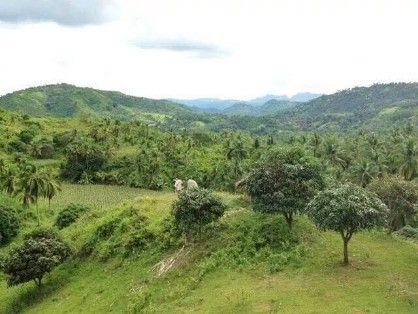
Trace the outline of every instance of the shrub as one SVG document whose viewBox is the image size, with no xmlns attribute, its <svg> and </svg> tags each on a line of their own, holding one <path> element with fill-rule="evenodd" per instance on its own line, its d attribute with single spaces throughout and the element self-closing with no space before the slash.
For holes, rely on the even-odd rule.
<svg viewBox="0 0 418 314">
<path fill-rule="evenodd" d="M 12 237 L 16 236 L 19 228 L 19 219 L 15 209 L 11 207 L 2 205 L 0 205 L 0 244 L 4 244 L 9 242 Z"/>
<path fill-rule="evenodd" d="M 42 139 L 42 140 L 38 142 L 33 144 L 32 151 L 32 155 L 36 158 L 41 159 L 45 159 L 52 158 L 54 153 L 54 148 L 53 143 L 45 139 Z"/>
<path fill-rule="evenodd" d="M 87 211 L 89 211 L 89 207 L 83 205 L 75 204 L 71 204 L 65 208 L 61 211 L 59 212 L 55 222 L 55 225 L 60 229 L 67 227 L 75 222 L 80 216 L 82 214 Z"/>
<path fill-rule="evenodd" d="M 26 130 L 24 130 L 20 132 L 18 136 L 21 141 L 26 144 L 30 144 L 32 141 L 34 137 L 34 135 L 32 131 Z"/>
<path fill-rule="evenodd" d="M 74 139 L 74 133 L 69 131 L 53 135 L 53 144 L 58 148 L 64 147 L 71 143 Z"/>
<path fill-rule="evenodd" d="M 367 229 L 384 224 L 388 213 L 387 207 L 373 194 L 353 184 L 345 184 L 336 188 L 327 190 L 319 193 L 308 205 L 307 210 L 308 214 L 317 226 L 321 229 L 329 229 L 340 233 L 343 241 L 343 260 L 344 264 L 348 264 L 348 243 L 353 234 L 363 229 Z"/>
<path fill-rule="evenodd" d="M 29 234 L 21 245 L 10 252 L 4 264 L 4 272 L 6 275 L 8 285 L 12 286 L 24 283 L 33 280 L 40 287 L 43 277 L 57 266 L 64 262 L 70 256 L 71 251 L 68 245 L 59 238 L 53 231 L 47 230 L 39 230 Z"/>
<path fill-rule="evenodd" d="M 405 226 L 396 232 L 397 235 L 407 238 L 412 239 L 418 240 L 418 228 L 415 228 L 408 225 Z"/>
<path fill-rule="evenodd" d="M 201 232 L 201 227 L 220 218 L 223 214 L 226 208 L 225 204 L 221 200 L 221 199 L 212 194 L 209 190 L 201 189 L 195 189 L 193 190 L 186 190 L 180 193 L 179 198 L 173 205 L 172 210 L 174 217 L 175 223 L 185 234 L 190 234 L 196 231 Z"/>
</svg>

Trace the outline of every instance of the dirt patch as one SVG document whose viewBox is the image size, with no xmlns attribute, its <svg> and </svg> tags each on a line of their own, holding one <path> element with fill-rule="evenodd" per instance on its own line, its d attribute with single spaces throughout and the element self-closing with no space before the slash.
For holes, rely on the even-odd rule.
<svg viewBox="0 0 418 314">
<path fill-rule="evenodd" d="M 152 271 L 156 271 L 156 276 L 159 277 L 166 273 L 172 269 L 181 265 L 184 260 L 185 257 L 189 254 L 190 250 L 191 249 L 185 249 L 184 245 L 181 249 L 172 255 L 164 259 L 156 264 L 152 267 Z"/>
</svg>

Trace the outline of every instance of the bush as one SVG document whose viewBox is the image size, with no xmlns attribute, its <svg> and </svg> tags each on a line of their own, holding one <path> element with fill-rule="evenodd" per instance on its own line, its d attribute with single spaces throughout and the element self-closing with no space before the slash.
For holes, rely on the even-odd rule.
<svg viewBox="0 0 418 314">
<path fill-rule="evenodd" d="M 56 226 L 60 229 L 67 227 L 75 222 L 80 216 L 82 214 L 85 212 L 90 210 L 89 207 L 82 205 L 75 204 L 71 204 L 65 208 L 61 211 L 59 212 L 55 222 L 55 226 Z"/>
<path fill-rule="evenodd" d="M 42 140 L 38 142 L 33 144 L 32 153 L 33 157 L 40 159 L 45 159 L 52 158 L 55 152 L 54 147 L 52 142 L 45 139 L 42 139 Z"/>
<path fill-rule="evenodd" d="M 196 231 L 200 233 L 201 227 L 220 218 L 223 214 L 226 208 L 225 204 L 221 200 L 221 199 L 212 194 L 209 190 L 201 189 L 196 189 L 192 190 L 186 190 L 180 193 L 179 198 L 173 205 L 172 211 L 174 216 L 175 223 L 185 234 L 190 234 Z"/>
<path fill-rule="evenodd" d="M 8 285 L 12 286 L 24 283 L 33 280 L 40 287 L 43 277 L 57 266 L 64 262 L 71 254 L 69 246 L 58 237 L 54 231 L 41 229 L 27 235 L 23 243 L 18 247 L 12 250 L 4 263 L 4 272 L 6 275 Z"/>
<path fill-rule="evenodd" d="M 26 130 L 24 130 L 20 132 L 18 136 L 21 141 L 26 144 L 30 144 L 32 141 L 34 137 L 34 135 L 32 131 Z"/>
<path fill-rule="evenodd" d="M 11 207 L 0 205 L 0 244 L 4 244 L 10 242 L 11 238 L 17 235 L 19 227 L 19 219 L 15 209 Z"/>
<path fill-rule="evenodd" d="M 408 225 L 405 226 L 396 232 L 394 232 L 398 235 L 406 238 L 418 240 L 418 228 L 415 228 Z"/>
</svg>

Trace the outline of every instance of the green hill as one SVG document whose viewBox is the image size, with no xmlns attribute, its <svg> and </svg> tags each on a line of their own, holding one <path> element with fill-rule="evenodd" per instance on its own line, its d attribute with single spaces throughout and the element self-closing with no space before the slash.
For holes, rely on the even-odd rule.
<svg viewBox="0 0 418 314">
<path fill-rule="evenodd" d="M 287 110 L 278 113 L 266 119 L 269 127 L 274 128 L 315 130 L 324 129 L 322 130 L 340 131 L 355 130 L 359 128 L 372 129 L 377 129 L 389 126 L 402 125 L 409 122 L 417 125 L 418 117 L 418 83 L 393 83 L 389 84 L 376 84 L 370 87 L 358 87 L 341 91 L 330 95 L 324 95 L 309 102 L 301 104 Z"/>
<path fill-rule="evenodd" d="M 77 202 L 92 206 L 92 211 L 83 215 L 80 220 L 59 232 L 77 253 L 89 244 L 91 251 L 89 256 L 76 256 L 47 276 L 42 287 L 38 288 L 31 282 L 17 287 L 7 288 L 0 272 L 0 313 L 140 313 L 269 313 L 273 312 L 290 313 L 345 313 L 416 313 L 418 304 L 417 293 L 418 289 L 417 244 L 377 231 L 357 233 L 351 242 L 352 266 L 342 267 L 339 262 L 341 252 L 339 235 L 331 232 L 319 232 L 305 217 L 298 217 L 293 232 L 289 233 L 281 216 L 254 214 L 247 202 L 239 196 L 226 193 L 218 194 L 229 206 L 227 213 L 218 224 L 207 229 L 199 241 L 184 246 L 164 232 L 165 217 L 169 216 L 171 203 L 176 198 L 173 192 L 155 192 L 118 187 L 63 185 L 63 192 L 53 202 L 53 207 L 59 209 L 78 198 Z M 139 217 L 146 217 L 144 226 L 156 236 L 151 245 L 143 246 L 137 240 L 143 225 L 137 223 Z M 43 226 L 51 226 L 56 214 L 47 211 L 47 202 L 42 202 Z M 30 230 L 36 223 L 34 218 L 29 214 L 23 231 Z M 101 230 L 107 225 L 107 236 L 94 241 L 97 230 Z M 0 253 L 9 249 L 3 246 Z M 22 241 L 20 235 L 14 242 Z"/>
<path fill-rule="evenodd" d="M 192 111 L 188 107 L 165 100 L 157 100 L 140 97 L 129 96 L 119 92 L 109 91 L 104 91 L 91 88 L 82 88 L 67 84 L 57 84 L 30 88 L 23 90 L 14 92 L 0 97 L 0 107 L 13 111 L 15 111 L 33 116 L 43 116 L 48 115 L 58 117 L 70 117 L 90 115 L 123 119 L 135 117 L 141 115 L 149 116 L 157 119 L 158 115 L 169 116 L 182 112 Z"/>
<path fill-rule="evenodd" d="M 285 100 L 280 100 L 272 99 L 261 105 L 257 106 L 252 103 L 240 102 L 233 105 L 223 110 L 222 113 L 231 116 L 235 115 L 240 116 L 263 116 L 273 114 L 281 110 L 286 109 L 293 107 L 299 103 Z"/>
</svg>

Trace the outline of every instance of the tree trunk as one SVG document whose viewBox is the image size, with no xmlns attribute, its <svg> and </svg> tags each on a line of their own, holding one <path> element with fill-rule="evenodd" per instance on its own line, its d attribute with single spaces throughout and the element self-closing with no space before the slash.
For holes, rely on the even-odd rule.
<svg viewBox="0 0 418 314">
<path fill-rule="evenodd" d="M 40 225 L 40 216 L 38 204 L 36 202 L 36 206 L 37 218 L 37 224 L 39 228 Z"/>
<path fill-rule="evenodd" d="M 348 265 L 349 261 L 348 260 L 348 241 L 347 239 L 343 239 L 343 256 L 344 254 L 343 263 L 344 265 Z"/>
<path fill-rule="evenodd" d="M 293 216 L 290 212 L 290 214 L 285 214 L 284 216 L 288 225 L 289 229 L 292 229 Z"/>
<path fill-rule="evenodd" d="M 42 285 L 42 277 L 38 278 L 35 278 L 34 280 L 35 284 L 39 287 Z"/>
</svg>

